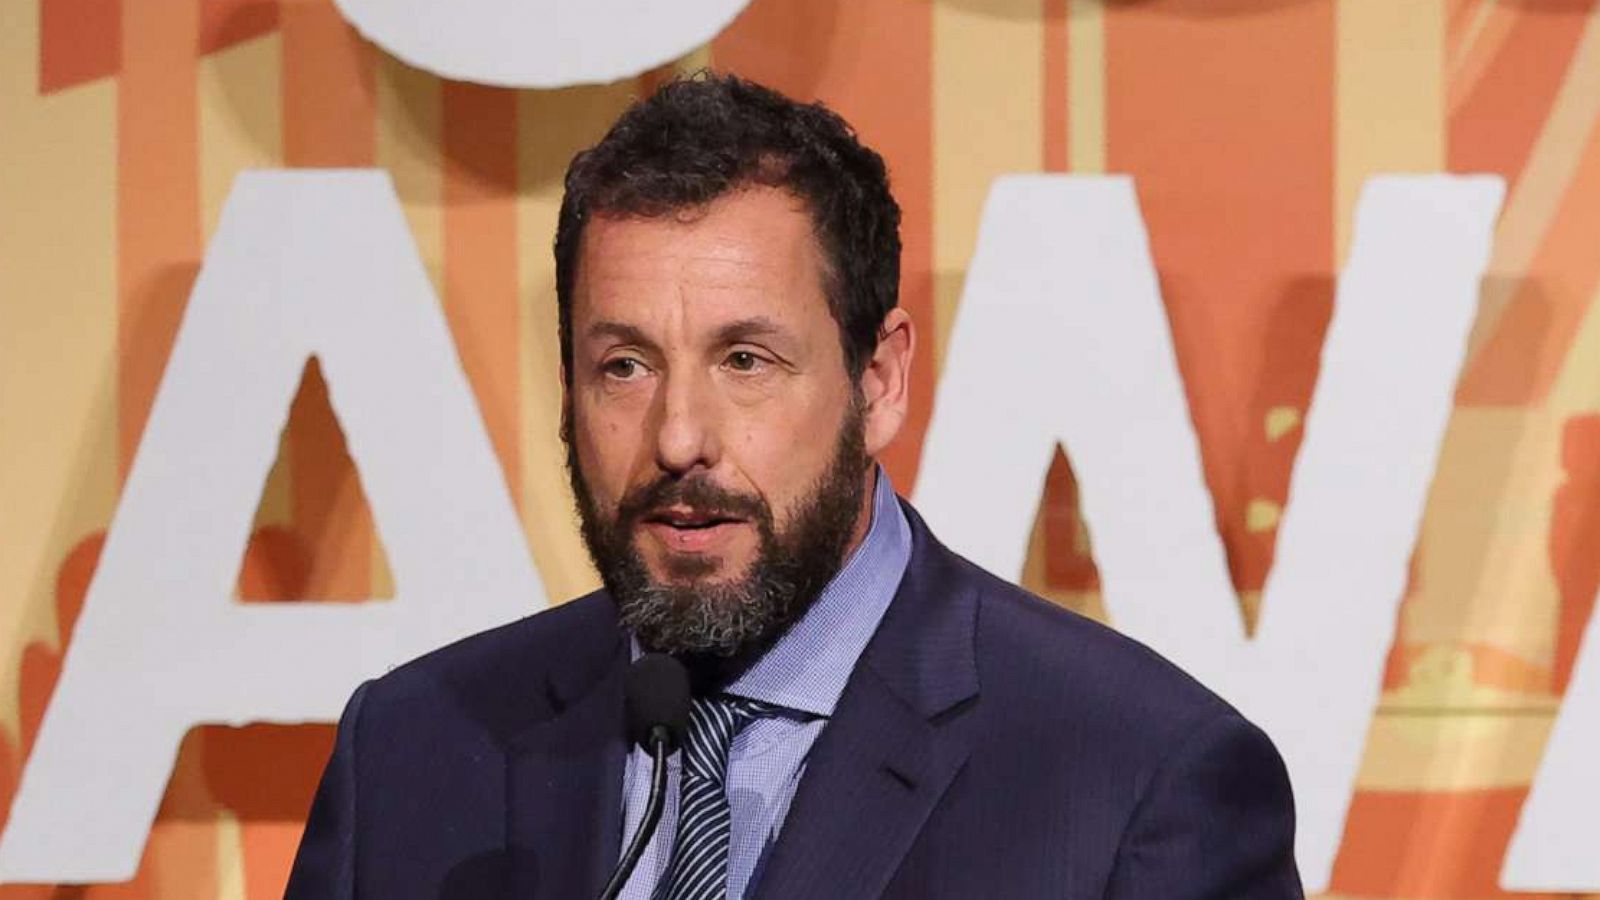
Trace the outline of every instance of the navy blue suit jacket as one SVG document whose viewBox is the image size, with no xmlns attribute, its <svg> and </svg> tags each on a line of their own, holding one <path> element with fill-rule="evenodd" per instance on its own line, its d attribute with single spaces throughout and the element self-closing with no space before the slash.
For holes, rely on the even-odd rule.
<svg viewBox="0 0 1600 900">
<path fill-rule="evenodd" d="M 906 577 L 810 756 L 787 819 L 749 895 L 764 900 L 878 898 L 1158 898 L 1162 900 L 1302 897 L 1292 855 L 1294 816 L 1286 771 L 1270 740 L 1229 706 L 1146 647 L 1007 584 L 943 548 L 908 506 L 914 543 Z M 596 896 L 620 854 L 624 736 L 622 686 L 630 649 L 610 597 L 597 593 L 431 653 L 361 687 L 349 702 L 296 859 L 287 894 L 291 898 L 587 898 Z"/>
</svg>

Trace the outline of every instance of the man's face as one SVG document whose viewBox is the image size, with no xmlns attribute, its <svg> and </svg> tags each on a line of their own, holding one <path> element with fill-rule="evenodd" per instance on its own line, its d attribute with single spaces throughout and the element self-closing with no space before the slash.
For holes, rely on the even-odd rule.
<svg viewBox="0 0 1600 900">
<path fill-rule="evenodd" d="M 822 258 L 802 202 L 776 188 L 736 191 L 691 214 L 647 219 L 597 217 L 586 226 L 572 303 L 572 369 L 567 397 L 574 485 L 591 554 L 643 643 L 668 652 L 733 653 L 771 639 L 811 602 L 866 527 L 871 474 L 864 438 L 866 402 L 846 370 L 839 330 L 824 295 Z"/>
</svg>

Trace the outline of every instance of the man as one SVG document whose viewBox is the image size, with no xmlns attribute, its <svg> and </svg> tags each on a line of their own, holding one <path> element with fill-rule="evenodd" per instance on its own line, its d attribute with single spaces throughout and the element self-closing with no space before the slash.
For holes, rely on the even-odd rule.
<svg viewBox="0 0 1600 900">
<path fill-rule="evenodd" d="M 668 809 L 622 896 L 633 898 L 1298 898 L 1292 804 L 1284 767 L 1267 738 L 1224 703 L 1147 649 L 988 575 L 941 546 L 873 462 L 903 425 L 915 340 L 913 322 L 898 306 L 899 215 L 881 162 L 835 114 L 727 76 L 673 82 L 626 113 L 601 142 L 572 161 L 555 244 L 567 452 L 585 540 L 606 589 L 547 612 L 452 645 L 361 687 L 347 707 L 290 882 L 290 897 L 595 897 L 642 819 L 651 763 L 624 735 L 622 676 L 641 651 L 672 653 L 690 668 L 697 695 L 684 750 L 672 757 Z"/>
</svg>

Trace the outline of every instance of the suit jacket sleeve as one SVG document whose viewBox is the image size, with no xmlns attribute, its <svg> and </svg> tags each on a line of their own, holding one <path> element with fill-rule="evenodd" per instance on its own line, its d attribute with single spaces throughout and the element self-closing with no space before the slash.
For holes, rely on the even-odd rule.
<svg viewBox="0 0 1600 900">
<path fill-rule="evenodd" d="M 1106 895 L 1107 900 L 1160 897 L 1172 900 L 1272 900 L 1304 897 L 1294 862 L 1294 813 L 1291 789 L 1282 760 L 1266 735 L 1239 715 L 1229 710 L 1204 723 L 1170 753 L 1147 785 L 1121 841 Z"/>
<path fill-rule="evenodd" d="M 351 900 L 355 897 L 354 871 L 356 838 L 356 743 L 362 706 L 369 684 L 362 684 L 347 703 L 338 726 L 335 748 L 325 769 L 311 808 L 285 893 L 286 900 Z"/>
</svg>

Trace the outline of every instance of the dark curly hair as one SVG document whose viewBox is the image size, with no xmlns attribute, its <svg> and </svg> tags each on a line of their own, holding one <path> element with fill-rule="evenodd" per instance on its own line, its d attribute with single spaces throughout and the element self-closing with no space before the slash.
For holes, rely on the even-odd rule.
<svg viewBox="0 0 1600 900">
<path fill-rule="evenodd" d="M 860 143 L 848 123 L 820 103 L 802 104 L 756 83 L 726 74 L 702 72 L 668 83 L 626 111 L 597 145 L 574 156 L 567 172 L 554 247 L 563 377 L 570 383 L 572 367 L 571 308 L 582 236 L 587 222 L 596 215 L 656 217 L 699 208 L 736 189 L 754 185 L 784 188 L 806 203 L 827 266 L 824 283 L 831 314 L 839 326 L 847 370 L 853 379 L 859 377 L 873 353 L 885 315 L 897 305 L 900 257 L 900 209 L 891 194 L 883 158 Z"/>
</svg>

